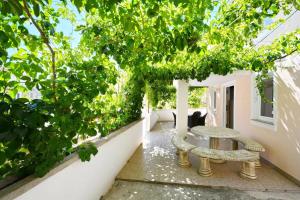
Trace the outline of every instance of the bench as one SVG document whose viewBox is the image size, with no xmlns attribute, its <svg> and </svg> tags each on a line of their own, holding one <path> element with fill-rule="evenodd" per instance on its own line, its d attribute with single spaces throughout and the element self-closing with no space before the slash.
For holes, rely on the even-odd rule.
<svg viewBox="0 0 300 200">
<path fill-rule="evenodd" d="M 182 167 L 190 167 L 191 165 L 190 161 L 189 163 L 188 152 L 191 150 L 197 147 L 185 141 L 186 137 L 186 135 L 184 134 L 175 134 L 175 136 L 173 136 L 171 142 L 172 140 L 173 145 L 177 148 L 178 155 L 179 157 L 178 161 L 178 165 Z"/>
<path fill-rule="evenodd" d="M 198 171 L 198 173 L 202 176 L 210 176 L 213 174 L 212 169 L 211 169 L 209 160 L 212 159 L 220 159 L 230 161 L 238 161 L 243 162 L 241 171 L 240 173 L 242 177 L 245 177 L 251 179 L 256 179 L 257 177 L 255 171 L 255 162 L 259 157 L 258 153 L 248 151 L 243 149 L 244 150 L 238 150 L 226 151 L 214 149 L 210 149 L 203 147 L 198 147 L 193 149 L 192 148 L 191 153 L 192 153 L 199 157 L 200 161 L 200 165 Z"/>
<path fill-rule="evenodd" d="M 233 150 L 238 150 L 238 144 L 239 142 L 243 144 L 245 149 L 252 152 L 257 152 L 257 153 L 261 152 L 265 152 L 265 149 L 262 145 L 255 141 L 249 138 L 244 137 L 240 136 L 239 137 L 233 138 L 231 139 L 233 140 L 232 147 Z M 260 159 L 258 158 L 255 163 L 256 168 L 260 168 L 261 166 Z"/>
</svg>

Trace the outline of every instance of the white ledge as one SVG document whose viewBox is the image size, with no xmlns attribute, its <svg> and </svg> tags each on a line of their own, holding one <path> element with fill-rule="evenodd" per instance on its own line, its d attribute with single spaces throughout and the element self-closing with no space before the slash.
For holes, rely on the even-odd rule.
<svg viewBox="0 0 300 200">
<path fill-rule="evenodd" d="M 258 119 L 252 119 L 250 120 L 251 124 L 252 124 L 256 126 L 258 126 L 264 128 L 269 129 L 274 131 L 275 130 L 275 126 L 273 122 L 265 121 Z"/>
<path fill-rule="evenodd" d="M 5 199 L 7 200 L 14 199 L 22 195 L 41 183 L 47 179 L 55 175 L 71 165 L 75 162 L 80 160 L 79 155 L 75 152 L 70 155 L 66 157 L 63 161 L 59 163 L 44 176 L 40 178 L 35 177 L 32 175 L 20 180 L 13 184 L 5 188 L 0 191 L 0 199 Z M 96 139 L 91 141 L 95 144 L 98 149 L 102 147 L 102 146 L 123 133 L 143 120 L 144 119 L 140 119 L 125 126 L 113 132 L 105 137 Z M 100 150 L 96 156 L 102 152 Z M 48 189 L 51 190 L 51 188 Z M 130 154 L 129 157 L 131 156 Z"/>
</svg>

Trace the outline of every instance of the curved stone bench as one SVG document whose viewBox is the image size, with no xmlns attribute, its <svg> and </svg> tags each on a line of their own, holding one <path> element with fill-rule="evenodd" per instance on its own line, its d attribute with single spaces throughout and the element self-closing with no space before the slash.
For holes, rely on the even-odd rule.
<svg viewBox="0 0 300 200">
<path fill-rule="evenodd" d="M 171 138 L 173 139 L 171 140 L 173 144 L 177 149 L 179 158 L 178 161 L 179 166 L 183 167 L 187 167 L 191 166 L 188 156 L 188 152 L 193 149 L 197 147 L 185 141 L 186 137 L 186 135 L 184 134 L 177 134 Z"/>
<path fill-rule="evenodd" d="M 259 157 L 258 153 L 251 152 L 246 150 L 239 150 L 227 151 L 214 149 L 210 149 L 203 147 L 199 147 L 192 149 L 190 152 L 198 156 L 200 160 L 200 165 L 198 171 L 198 173 L 202 176 L 211 176 L 213 173 L 211 168 L 210 165 L 209 159 L 220 159 L 230 161 L 238 161 L 243 162 L 242 168 L 240 174 L 244 177 L 251 179 L 256 179 L 257 177 L 255 171 L 255 162 Z"/>
<path fill-rule="evenodd" d="M 238 150 L 238 144 L 239 142 L 243 144 L 245 149 L 251 151 L 251 152 L 255 152 L 259 153 L 261 152 L 265 152 L 265 148 L 262 145 L 255 141 L 249 138 L 244 137 L 240 136 L 239 137 L 233 138 L 232 139 L 233 141 L 232 146 L 233 150 Z M 255 163 L 255 165 L 257 168 L 261 167 L 260 159 L 258 158 Z"/>
</svg>

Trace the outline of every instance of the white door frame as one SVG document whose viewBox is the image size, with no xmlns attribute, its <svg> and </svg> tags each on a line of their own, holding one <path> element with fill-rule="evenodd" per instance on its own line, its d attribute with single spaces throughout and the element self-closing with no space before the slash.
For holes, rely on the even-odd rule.
<svg viewBox="0 0 300 200">
<path fill-rule="evenodd" d="M 222 104 L 223 102 L 223 127 L 226 127 L 226 88 L 229 87 L 233 86 L 234 88 L 234 100 L 233 98 L 234 103 L 233 108 L 234 106 L 233 119 L 233 128 L 235 128 L 236 118 L 236 90 L 235 81 L 232 81 L 228 82 L 222 85 L 222 89 L 223 93 L 222 98 L 223 96 Z"/>
</svg>

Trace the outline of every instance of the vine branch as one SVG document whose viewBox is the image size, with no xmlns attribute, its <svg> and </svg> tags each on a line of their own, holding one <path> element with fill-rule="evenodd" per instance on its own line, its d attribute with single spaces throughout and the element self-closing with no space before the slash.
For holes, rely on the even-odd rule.
<svg viewBox="0 0 300 200">
<path fill-rule="evenodd" d="M 290 53 L 289 53 L 283 56 L 272 60 L 267 62 L 264 63 L 267 64 L 278 60 L 283 59 L 291 55 L 297 51 L 297 49 L 292 50 Z"/>
<path fill-rule="evenodd" d="M 56 67 L 55 52 L 51 46 L 48 38 L 42 29 L 37 23 L 31 14 L 29 10 L 28 6 L 26 2 L 26 0 L 23 0 L 23 4 L 24 6 L 23 8 L 27 15 L 30 19 L 31 21 L 34 25 L 40 34 L 44 43 L 45 43 L 49 50 L 51 54 L 51 58 L 52 64 L 51 66 L 52 70 L 52 87 L 54 94 L 54 99 L 55 103 L 57 101 L 56 94 L 56 77 L 57 79 L 56 72 Z"/>
</svg>

